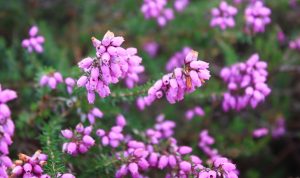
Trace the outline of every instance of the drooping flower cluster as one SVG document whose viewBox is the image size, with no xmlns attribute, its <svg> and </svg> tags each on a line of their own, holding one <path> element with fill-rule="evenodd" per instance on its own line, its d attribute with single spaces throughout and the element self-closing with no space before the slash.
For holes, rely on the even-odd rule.
<svg viewBox="0 0 300 178">
<path fill-rule="evenodd" d="M 183 66 L 185 62 L 185 58 L 192 49 L 191 48 L 186 46 L 187 47 L 185 47 L 180 51 L 176 52 L 169 60 L 166 65 L 166 70 L 169 72 L 173 70 L 177 67 L 181 67 Z"/>
<path fill-rule="evenodd" d="M 214 138 L 209 135 L 207 130 L 204 130 L 200 132 L 199 137 L 199 141 L 198 145 L 201 150 L 211 159 L 207 160 L 212 164 L 212 166 L 211 170 L 207 170 L 201 171 L 201 176 L 203 176 L 203 178 L 206 178 L 215 177 L 213 178 L 220 177 L 237 178 L 239 173 L 234 164 L 228 159 L 220 155 L 219 156 L 218 150 L 211 147 L 211 145 L 215 142 Z"/>
<path fill-rule="evenodd" d="M 292 49 L 300 51 L 300 37 L 298 37 L 298 38 L 289 42 L 289 48 Z"/>
<path fill-rule="evenodd" d="M 265 136 L 268 135 L 269 131 L 268 128 L 263 127 L 261 128 L 255 129 L 252 133 L 253 137 L 256 138 L 260 138 Z"/>
<path fill-rule="evenodd" d="M 124 136 L 122 133 L 123 129 L 126 125 L 126 120 L 124 116 L 122 115 L 118 115 L 116 118 L 116 125 L 111 128 L 109 132 L 106 132 L 102 129 L 97 129 L 96 133 L 99 138 L 101 138 L 101 142 L 103 146 L 108 146 L 108 145 L 114 148 L 118 147 L 123 140 L 124 142 Z"/>
<path fill-rule="evenodd" d="M 224 97 L 222 105 L 224 111 L 229 111 L 227 110 L 233 109 L 238 111 L 250 105 L 254 108 L 260 103 L 264 101 L 266 96 L 270 94 L 271 90 L 266 83 L 268 73 L 267 70 L 267 62 L 261 61 L 258 54 L 254 54 L 245 62 L 243 62 L 232 65 L 233 66 L 223 68 L 221 72 L 221 76 L 224 81 L 227 85 L 228 91 L 224 93 Z"/>
<path fill-rule="evenodd" d="M 95 141 L 90 135 L 92 131 L 92 126 L 84 127 L 80 122 L 76 127 L 74 131 L 73 131 L 69 129 L 62 130 L 61 133 L 63 137 L 69 140 L 69 142 L 66 142 L 64 143 L 62 148 L 63 152 L 65 152 L 73 156 L 75 156 L 79 154 L 83 154 L 87 152 L 95 143 Z"/>
<path fill-rule="evenodd" d="M 195 107 L 190 109 L 185 112 L 185 116 L 186 120 L 192 120 L 195 116 L 199 116 L 201 117 L 205 115 L 205 113 L 203 109 L 199 106 L 197 106 Z"/>
<path fill-rule="evenodd" d="M 153 41 L 152 42 L 148 42 L 144 44 L 143 48 L 146 53 L 151 57 L 153 58 L 154 57 L 157 55 L 159 48 L 159 44 L 157 42 Z"/>
<path fill-rule="evenodd" d="M 211 11 L 212 18 L 210 23 L 211 27 L 218 27 L 223 30 L 224 30 L 227 28 L 231 28 L 235 26 L 235 22 L 234 18 L 238 11 L 235 7 L 230 5 L 225 1 L 221 1 L 219 7 L 213 8 Z"/>
<path fill-rule="evenodd" d="M 43 36 L 38 35 L 38 32 L 39 30 L 37 26 L 32 26 L 29 31 L 29 38 L 22 41 L 22 47 L 27 49 L 29 53 L 33 52 L 34 51 L 38 53 L 42 53 L 43 51 L 43 46 L 42 46 L 45 40 Z"/>
<path fill-rule="evenodd" d="M 41 77 L 39 82 L 40 86 L 46 86 L 46 85 L 51 89 L 56 89 L 56 88 L 59 83 L 63 83 L 64 81 L 62 76 L 60 72 L 51 72 L 42 76 Z"/>
<path fill-rule="evenodd" d="M 26 178 L 33 177 L 46 178 L 50 178 L 50 176 L 46 174 L 43 174 L 43 167 L 46 163 L 47 159 L 47 155 L 42 153 L 40 150 L 37 150 L 32 156 L 28 156 L 24 154 L 21 153 L 17 156 L 19 156 L 19 160 L 16 160 L 12 166 L 11 177 L 21 177 Z"/>
<path fill-rule="evenodd" d="M 103 113 L 99 108 L 95 107 L 91 109 L 87 115 L 87 117 L 91 125 L 95 124 L 95 119 L 98 118 L 102 118 L 104 114 Z"/>
<path fill-rule="evenodd" d="M 78 87 L 85 87 L 87 91 L 87 96 L 89 103 L 94 103 L 95 99 L 95 92 L 97 92 L 101 98 L 107 97 L 110 93 L 109 84 L 113 83 L 114 84 L 119 82 L 120 78 L 126 78 L 126 82 L 128 87 L 132 87 L 134 83 L 138 82 L 139 79 L 138 74 L 144 71 L 144 67 L 140 65 L 143 59 L 136 55 L 137 51 L 136 48 L 129 48 L 125 49 L 121 47 L 121 46 L 124 41 L 123 37 L 117 36 L 115 37 L 113 33 L 108 31 L 104 36 L 101 41 L 92 36 L 92 40 L 93 44 L 96 49 L 96 57 L 94 58 L 88 57 L 79 62 L 78 66 L 86 73 L 78 79 L 77 84 Z"/>
<path fill-rule="evenodd" d="M 178 68 L 174 69 L 174 72 L 166 74 L 151 87 L 149 88 L 147 96 L 138 99 L 137 104 L 139 105 L 139 109 L 149 105 L 154 101 L 161 98 L 165 95 L 169 103 L 173 104 L 184 99 L 184 95 L 187 93 L 190 93 L 196 90 L 196 88 L 201 87 L 205 81 L 210 78 L 210 73 L 208 70 L 209 64 L 201 60 L 197 60 L 198 54 L 196 51 L 191 51 L 186 57 L 184 63 L 184 68 Z"/>
<path fill-rule="evenodd" d="M 1 84 L 0 87 L 0 176 L 4 177 L 4 178 L 8 177 L 6 172 L 7 168 L 11 167 L 12 163 L 11 159 L 7 156 L 9 153 L 9 147 L 12 143 L 12 137 L 14 134 L 15 127 L 14 123 L 11 118 L 11 111 L 9 107 L 8 107 L 6 103 L 18 97 L 15 91 L 8 89 L 2 89 Z"/>
<path fill-rule="evenodd" d="M 167 0 L 144 0 L 143 4 L 141 8 L 141 11 L 146 19 L 156 19 L 157 23 L 162 27 L 166 25 L 168 21 L 174 19 L 174 14 L 173 9 L 165 7 L 167 6 Z"/>
<path fill-rule="evenodd" d="M 261 33 L 265 31 L 265 26 L 271 22 L 270 14 L 271 16 L 271 11 L 268 7 L 264 6 L 263 2 L 261 1 L 256 1 L 252 3 L 246 8 L 245 12 L 246 26 L 246 28 L 252 32 L 257 33 Z"/>
</svg>

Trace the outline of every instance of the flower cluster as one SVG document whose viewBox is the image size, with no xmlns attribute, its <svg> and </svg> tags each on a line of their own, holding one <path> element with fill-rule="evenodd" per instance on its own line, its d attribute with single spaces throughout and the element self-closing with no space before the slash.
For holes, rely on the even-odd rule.
<svg viewBox="0 0 300 178">
<path fill-rule="evenodd" d="M 153 41 L 152 42 L 148 42 L 144 44 L 143 48 L 146 53 L 151 57 L 153 58 L 154 57 L 157 55 L 159 48 L 159 44 L 157 42 Z"/>
<path fill-rule="evenodd" d="M 255 1 L 248 6 L 245 11 L 245 16 L 247 29 L 255 33 L 260 33 L 265 31 L 265 26 L 271 22 L 271 17 L 270 19 L 271 11 L 268 7 L 264 6 L 263 2 L 261 1 Z"/>
<path fill-rule="evenodd" d="M 184 99 L 184 95 L 187 93 L 190 93 L 196 90 L 197 87 L 201 87 L 205 81 L 210 78 L 210 73 L 208 70 L 209 64 L 201 60 L 197 60 L 198 52 L 192 50 L 186 57 L 184 63 L 184 68 L 174 68 L 174 72 L 166 74 L 151 87 L 150 87 L 148 91 L 148 95 L 142 98 L 138 99 L 137 103 L 138 103 L 140 109 L 151 104 L 154 100 L 162 98 L 165 95 L 169 103 L 173 104 Z"/>
<path fill-rule="evenodd" d="M 114 148 L 118 147 L 120 144 L 124 139 L 124 135 L 122 134 L 123 128 L 124 128 L 126 124 L 126 120 L 124 116 L 122 115 L 118 115 L 116 118 L 116 125 L 111 128 L 109 132 L 106 132 L 102 129 L 97 129 L 96 133 L 99 138 L 101 138 L 101 142 L 103 146 L 108 146 L 108 145 Z"/>
<path fill-rule="evenodd" d="M 0 146 L 0 176 L 7 178 L 6 169 L 12 166 L 12 162 L 10 158 L 7 156 L 9 153 L 9 147 L 12 143 L 12 137 L 14 133 L 15 127 L 14 123 L 11 118 L 11 113 L 10 109 L 7 105 L 6 103 L 18 97 L 15 91 L 8 89 L 2 90 L 1 85 L 0 86 Z"/>
<path fill-rule="evenodd" d="M 39 150 L 32 155 L 33 156 L 28 156 L 24 154 L 21 153 L 17 156 L 19 156 L 19 160 L 16 160 L 12 166 L 11 177 L 23 177 L 27 178 L 31 177 L 50 178 L 50 176 L 46 174 L 43 174 L 43 167 L 46 163 L 47 157 L 48 156 L 44 154 Z"/>
<path fill-rule="evenodd" d="M 63 145 L 62 150 L 67 153 L 73 156 L 75 156 L 79 154 L 83 154 L 87 152 L 95 143 L 95 141 L 90 135 L 92 131 L 92 126 L 84 127 L 80 122 L 76 127 L 74 131 L 67 129 L 61 131 L 62 136 L 70 141 L 71 142 L 65 142 Z"/>
<path fill-rule="evenodd" d="M 192 120 L 195 116 L 199 116 L 201 117 L 205 115 L 205 113 L 203 109 L 199 106 L 197 106 L 195 107 L 190 109 L 185 112 L 185 118 L 188 120 Z"/>
<path fill-rule="evenodd" d="M 234 17 L 236 15 L 238 11 L 235 7 L 228 4 L 227 3 L 226 1 L 221 1 L 219 7 L 213 8 L 211 11 L 212 18 L 210 23 L 211 27 L 216 27 L 217 25 L 220 29 L 224 30 L 227 28 L 231 28 L 235 26 L 235 22 Z"/>
<path fill-rule="evenodd" d="M 139 79 L 138 74 L 144 71 L 144 67 L 140 65 L 143 59 L 136 55 L 138 49 L 134 48 L 129 48 L 125 49 L 121 47 L 121 46 L 124 41 L 123 37 L 117 36 L 115 37 L 112 32 L 108 31 L 104 36 L 101 41 L 92 36 L 92 42 L 96 50 L 96 57 L 94 58 L 88 57 L 79 62 L 78 66 L 86 73 L 78 79 L 77 84 L 78 87 L 85 87 L 87 91 L 87 96 L 89 103 L 94 103 L 95 99 L 95 92 L 97 92 L 101 98 L 107 97 L 110 93 L 109 84 L 114 83 L 112 84 L 118 83 L 120 78 L 126 78 L 126 82 L 128 87 L 132 87 Z"/>
<path fill-rule="evenodd" d="M 211 145 L 215 143 L 215 142 L 214 138 L 209 135 L 207 130 L 204 130 L 199 133 L 199 138 L 198 147 L 201 148 L 202 151 L 211 158 L 219 157 L 218 152 L 218 150 L 212 148 Z"/>
<path fill-rule="evenodd" d="M 94 108 L 91 109 L 87 115 L 87 117 L 91 125 L 95 124 L 95 118 L 102 118 L 104 114 L 103 113 L 99 108 L 94 107 Z"/>
<path fill-rule="evenodd" d="M 56 88 L 59 83 L 63 83 L 64 81 L 62 76 L 60 72 L 51 72 L 49 73 L 41 76 L 41 77 L 39 82 L 40 86 L 44 86 L 49 85 L 47 86 L 51 88 L 49 89 L 56 89 Z"/>
<path fill-rule="evenodd" d="M 143 4 L 141 8 L 141 11 L 146 19 L 156 19 L 157 23 L 161 26 L 165 26 L 167 23 L 169 21 L 173 19 L 174 19 L 174 14 L 173 9 L 169 8 L 166 7 L 167 3 L 167 0 L 144 0 Z"/>
<path fill-rule="evenodd" d="M 22 42 L 22 47 L 27 49 L 30 53 L 34 51 L 38 53 L 42 53 L 43 51 L 43 46 L 42 46 L 45 40 L 43 36 L 39 36 L 38 34 L 38 30 L 39 30 L 37 26 L 32 26 L 29 31 L 29 39 L 24 39 Z"/>
<path fill-rule="evenodd" d="M 268 73 L 267 70 L 267 63 L 263 61 L 260 61 L 258 54 L 254 54 L 245 62 L 243 62 L 232 65 L 233 66 L 223 68 L 221 72 L 221 77 L 227 84 L 228 91 L 224 93 L 224 97 L 222 105 L 225 112 L 231 109 L 234 109 L 238 111 L 246 107 L 250 104 L 254 108 L 261 102 L 265 100 L 265 97 L 270 94 L 271 90 L 266 83 Z"/>
<path fill-rule="evenodd" d="M 224 176 L 230 178 L 237 178 L 239 173 L 234 164 L 228 159 L 219 155 L 218 150 L 211 147 L 211 145 L 215 142 L 214 138 L 209 135 L 207 130 L 204 130 L 200 132 L 199 137 L 199 141 L 198 145 L 201 150 L 211 159 L 207 161 L 212 163 L 212 167 L 211 170 L 207 170 L 203 171 L 200 173 L 203 178 L 207 178 L 214 177 L 214 178 L 218 177 L 222 177 Z"/>
<path fill-rule="evenodd" d="M 161 115 L 158 116 L 156 120 L 156 125 L 155 123 L 154 128 L 150 128 L 146 130 L 145 134 L 150 142 L 150 143 L 154 144 L 158 144 L 161 139 L 166 139 L 173 135 L 174 133 L 174 129 L 176 125 L 177 124 L 173 121 L 168 120 L 164 120 L 165 116 L 161 114 Z"/>
<path fill-rule="evenodd" d="M 179 67 L 183 66 L 185 62 L 185 58 L 192 49 L 189 47 L 185 47 L 180 51 L 176 52 L 169 60 L 166 65 L 166 70 L 169 72 L 173 70 L 177 67 Z"/>
<path fill-rule="evenodd" d="M 294 40 L 289 42 L 289 48 L 292 49 L 300 51 L 300 37 Z"/>
<path fill-rule="evenodd" d="M 197 156 L 191 154 L 193 150 L 190 146 L 179 146 L 176 139 L 172 137 L 175 123 L 171 121 L 165 120 L 163 115 L 159 115 L 157 119 L 154 127 L 146 130 L 145 133 L 147 141 L 143 142 L 135 140 L 129 140 L 126 145 L 127 146 L 126 150 L 116 153 L 116 157 L 122 164 L 116 172 L 115 177 L 120 178 L 129 174 L 133 177 L 144 177 L 142 173 L 150 169 L 158 169 L 167 171 L 165 177 L 169 178 L 174 177 L 180 177 L 184 178 L 191 177 L 200 177 L 207 178 L 220 176 L 224 176 L 232 178 L 237 178 L 237 171 L 235 165 L 230 162 L 227 158 L 221 157 L 215 157 L 212 161 L 212 168 L 207 168 L 202 165 L 202 160 Z"/>
</svg>

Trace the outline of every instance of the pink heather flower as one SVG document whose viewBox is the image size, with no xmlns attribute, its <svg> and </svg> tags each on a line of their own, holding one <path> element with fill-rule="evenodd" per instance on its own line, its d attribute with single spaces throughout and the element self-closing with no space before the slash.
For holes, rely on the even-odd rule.
<svg viewBox="0 0 300 178">
<path fill-rule="evenodd" d="M 127 55 L 128 67 L 127 75 L 125 79 L 126 86 L 129 88 L 133 88 L 135 84 L 139 81 L 139 76 L 137 75 L 143 72 L 144 72 L 144 66 L 141 65 L 142 59 L 141 57 L 137 56 L 137 49 L 135 48 L 127 48 L 126 51 L 127 51 Z"/>
<path fill-rule="evenodd" d="M 266 136 L 269 132 L 270 131 L 266 128 L 259 128 L 255 130 L 254 130 L 252 134 L 254 138 L 260 138 Z"/>
<path fill-rule="evenodd" d="M 174 3 L 174 7 L 176 11 L 181 12 L 185 10 L 189 3 L 189 0 L 175 0 Z"/>
<path fill-rule="evenodd" d="M 201 117 L 205 115 L 205 113 L 203 109 L 199 106 L 197 106 L 193 108 L 188 110 L 185 112 L 185 116 L 186 120 L 192 120 L 195 116 L 199 116 Z"/>
<path fill-rule="evenodd" d="M 42 53 L 43 51 L 43 44 L 45 40 L 43 36 L 39 36 L 38 34 L 38 30 L 39 30 L 37 26 L 32 26 L 29 31 L 29 38 L 22 41 L 22 47 L 28 49 L 26 50 L 30 53 L 34 51 L 38 53 Z"/>
<path fill-rule="evenodd" d="M 192 148 L 188 146 L 181 146 L 180 148 L 179 146 L 178 152 L 182 155 L 188 154 L 192 152 Z"/>
<path fill-rule="evenodd" d="M 277 38 L 280 44 L 284 44 L 286 40 L 286 37 L 283 31 L 279 31 L 277 34 Z"/>
<path fill-rule="evenodd" d="M 166 25 L 168 21 L 174 19 L 174 14 L 172 9 L 166 7 L 167 3 L 167 0 L 144 0 L 143 4 L 141 8 L 141 11 L 146 19 L 156 19 L 157 23 L 162 27 Z"/>
<path fill-rule="evenodd" d="M 263 2 L 261 1 L 256 1 L 252 3 L 245 9 L 245 11 L 246 27 L 251 31 L 255 33 L 261 33 L 265 31 L 265 26 L 271 22 L 271 17 L 270 19 L 271 11 L 268 7 L 264 6 Z"/>
<path fill-rule="evenodd" d="M 115 148 L 119 146 L 124 140 L 125 137 L 124 136 L 122 132 L 124 127 L 126 126 L 126 120 L 124 116 L 122 115 L 118 115 L 116 118 L 116 125 L 111 128 L 110 131 L 106 132 L 102 129 L 97 129 L 96 134 L 101 140 L 102 145 L 105 146 L 109 146 L 113 148 Z"/>
<path fill-rule="evenodd" d="M 223 30 L 224 30 L 227 28 L 232 28 L 235 26 L 235 22 L 234 18 L 238 11 L 234 6 L 230 6 L 226 1 L 221 1 L 219 7 L 215 8 L 214 7 L 211 11 L 212 18 L 210 23 L 211 27 L 218 27 Z"/>
<path fill-rule="evenodd" d="M 267 63 L 259 60 L 259 54 L 254 54 L 245 62 L 241 62 L 233 65 L 229 67 L 224 67 L 221 71 L 221 76 L 224 81 L 227 85 L 228 91 L 224 93 L 224 96 L 222 106 L 224 111 L 229 111 L 227 110 L 233 109 L 238 111 L 250 105 L 252 108 L 256 108 L 258 104 L 264 101 L 266 97 L 270 94 L 271 90 L 268 86 L 266 82 L 268 73 L 267 70 Z"/>
<path fill-rule="evenodd" d="M 19 160 L 15 161 L 15 165 L 14 163 L 11 167 L 12 168 L 10 177 L 34 177 L 49 178 L 50 176 L 46 174 L 43 174 L 43 167 L 46 163 L 46 160 L 42 159 L 40 159 L 40 155 L 42 154 L 40 150 L 37 150 L 31 157 L 24 154 L 19 153 Z"/>
<path fill-rule="evenodd" d="M 273 138 L 277 138 L 282 136 L 284 135 L 286 131 L 285 124 L 285 119 L 282 117 L 278 117 L 275 123 L 275 124 L 272 129 L 272 136 Z"/>
<path fill-rule="evenodd" d="M 95 124 L 95 118 L 103 118 L 103 114 L 104 115 L 102 111 L 98 108 L 94 107 L 95 108 L 91 109 L 87 115 L 87 117 L 91 125 Z"/>
<path fill-rule="evenodd" d="M 65 174 L 59 174 L 58 177 L 63 178 L 74 178 L 76 177 L 72 174 L 68 173 L 63 173 Z"/>
<path fill-rule="evenodd" d="M 212 158 L 218 156 L 218 151 L 215 149 L 211 148 L 211 145 L 215 143 L 215 142 L 214 138 L 209 135 L 208 136 L 208 131 L 206 130 L 202 130 L 204 131 L 200 132 L 199 137 L 199 141 L 198 146 L 202 149 L 205 154 Z"/>
<path fill-rule="evenodd" d="M 289 48 L 292 49 L 300 51 L 300 37 L 299 37 L 294 40 L 289 42 Z"/>
<path fill-rule="evenodd" d="M 67 91 L 70 95 L 71 93 L 72 95 L 73 89 L 76 83 L 74 79 L 70 77 L 68 77 L 65 79 L 65 83 L 67 86 Z"/>
<path fill-rule="evenodd" d="M 149 56 L 153 58 L 154 57 L 157 55 L 159 48 L 159 44 L 157 42 L 153 41 L 152 42 L 148 42 L 144 44 L 143 49 Z"/>
<path fill-rule="evenodd" d="M 12 143 L 12 137 L 14 134 L 15 126 L 13 121 L 11 118 L 11 113 L 10 109 L 6 103 L 10 101 L 17 98 L 17 95 L 15 91 L 8 89 L 2 89 L 1 84 L 0 85 L 0 176 L 7 177 L 6 168 L 12 166 L 12 162 L 11 159 L 7 156 L 5 156 L 9 154 L 9 147 Z"/>
<path fill-rule="evenodd" d="M 185 62 L 185 58 L 192 49 L 189 47 L 185 47 L 180 51 L 176 52 L 169 60 L 166 65 L 166 70 L 169 72 L 173 70 L 177 67 L 181 67 L 183 66 Z"/>
<path fill-rule="evenodd" d="M 43 86 L 41 87 L 48 85 L 49 88 L 52 89 L 56 89 L 57 85 L 57 84 L 62 83 L 63 83 L 63 78 L 61 74 L 62 73 L 56 72 L 53 72 L 46 74 L 42 76 L 41 77 L 39 82 L 40 86 Z"/>
<path fill-rule="evenodd" d="M 92 130 L 92 126 L 85 127 L 80 123 L 78 124 L 77 124 L 76 128 L 73 132 L 70 130 L 69 129 L 63 130 L 61 132 L 64 138 L 65 138 L 71 141 L 69 142 L 65 142 L 63 145 L 63 149 L 62 147 L 63 152 L 65 152 L 73 156 L 75 156 L 79 154 L 83 154 L 87 152 L 95 143 L 95 141 L 90 135 Z"/>
<path fill-rule="evenodd" d="M 192 51 L 185 57 L 185 63 L 184 68 L 177 68 L 171 73 L 166 74 L 151 87 L 150 87 L 148 91 L 148 95 L 143 98 L 145 105 L 149 105 L 157 99 L 159 99 L 165 96 L 169 103 L 173 104 L 184 99 L 184 94 L 194 92 L 196 88 L 201 87 L 204 82 L 210 78 L 210 73 L 208 70 L 209 64 L 201 60 L 197 60 L 198 54 L 196 51 Z"/>
<path fill-rule="evenodd" d="M 129 48 L 125 49 L 121 47 L 121 46 L 124 41 L 123 37 L 117 36 L 115 37 L 112 32 L 108 31 L 104 36 L 101 41 L 92 36 L 92 42 L 96 50 L 96 57 L 94 58 L 88 57 L 79 62 L 78 66 L 86 73 L 78 79 L 77 84 L 78 87 L 85 87 L 87 91 L 87 98 L 89 103 L 94 103 L 95 99 L 95 92 L 97 92 L 100 97 L 104 98 L 110 95 L 110 91 L 109 84 L 114 84 L 118 83 L 120 79 L 124 78 L 126 83 L 128 87 L 133 87 L 133 85 L 139 81 L 138 74 L 144 71 L 144 67 L 140 65 L 143 59 L 136 55 L 138 49 L 134 48 Z"/>
</svg>

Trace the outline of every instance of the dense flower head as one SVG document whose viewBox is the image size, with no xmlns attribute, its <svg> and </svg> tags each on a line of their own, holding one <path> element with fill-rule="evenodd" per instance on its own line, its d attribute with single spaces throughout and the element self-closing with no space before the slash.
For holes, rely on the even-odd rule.
<svg viewBox="0 0 300 178">
<path fill-rule="evenodd" d="M 1 84 L 0 85 L 0 177 L 8 178 L 7 169 L 11 167 L 12 163 L 11 159 L 7 156 L 9 153 L 9 147 L 12 143 L 12 137 L 14 134 L 15 127 L 14 123 L 11 118 L 11 111 L 7 104 L 10 101 L 17 98 L 17 94 L 15 91 L 8 89 L 2 89 Z"/>
<path fill-rule="evenodd" d="M 169 72 L 173 70 L 177 67 L 181 67 L 183 66 L 185 62 L 185 58 L 192 49 L 191 48 L 186 46 L 187 47 L 182 48 L 182 50 L 175 53 L 169 60 L 166 65 L 166 70 Z"/>
<path fill-rule="evenodd" d="M 39 81 L 40 86 L 42 86 L 42 87 L 47 85 L 50 89 L 56 89 L 57 85 L 64 82 L 64 80 L 62 74 L 59 72 L 52 72 L 42 75 Z"/>
<path fill-rule="evenodd" d="M 138 99 L 137 103 L 139 108 L 142 108 L 149 105 L 154 101 L 163 97 L 165 95 L 169 103 L 173 104 L 184 99 L 184 95 L 187 93 L 190 93 L 196 90 L 196 88 L 201 87 L 210 77 L 210 73 L 208 69 L 209 64 L 201 60 L 197 60 L 198 56 L 198 52 L 192 50 L 186 57 L 184 63 L 184 68 L 175 68 L 173 72 L 165 75 L 160 79 L 151 87 L 150 87 L 148 91 L 148 95 L 142 98 Z"/>
<path fill-rule="evenodd" d="M 205 114 L 204 110 L 199 106 L 197 106 L 190 109 L 188 109 L 185 113 L 185 119 L 188 120 L 192 120 L 195 116 L 199 116 L 201 117 L 205 115 Z"/>
<path fill-rule="evenodd" d="M 219 7 L 213 8 L 211 11 L 212 18 L 210 23 L 211 27 L 218 27 L 223 30 L 224 30 L 227 28 L 231 28 L 235 26 L 235 22 L 234 18 L 238 11 L 235 7 L 230 5 L 225 1 L 221 1 Z"/>
<path fill-rule="evenodd" d="M 119 146 L 121 142 L 123 142 L 125 137 L 124 136 L 122 132 L 124 127 L 126 126 L 126 120 L 124 116 L 120 114 L 116 117 L 116 125 L 111 128 L 110 131 L 106 131 L 102 129 L 97 129 L 96 133 L 97 135 L 101 140 L 101 144 L 104 146 L 109 146 L 115 148 Z"/>
<path fill-rule="evenodd" d="M 270 23 L 271 23 L 271 17 L 270 19 L 271 11 L 268 7 L 264 6 L 263 2 L 261 1 L 256 1 L 254 2 L 249 4 L 249 5 L 245 10 L 246 28 L 252 32 L 257 33 L 261 33 L 265 31 L 265 26 Z"/>
<path fill-rule="evenodd" d="M 141 11 L 146 19 L 156 19 L 157 23 L 161 26 L 165 26 L 166 25 L 168 21 L 172 20 L 174 18 L 174 14 L 173 9 L 165 7 L 167 6 L 167 0 L 144 0 L 141 9 Z"/>
<path fill-rule="evenodd" d="M 37 26 L 32 26 L 29 31 L 29 38 L 22 41 L 22 47 L 27 49 L 30 53 L 34 51 L 38 53 L 42 53 L 43 51 L 43 44 L 45 41 L 44 37 L 37 34 L 39 30 Z"/>
<path fill-rule="evenodd" d="M 144 44 L 143 48 L 146 53 L 151 57 L 155 57 L 157 55 L 159 48 L 159 44 L 157 42 L 153 41 L 149 42 L 148 42 Z"/>
<path fill-rule="evenodd" d="M 62 147 L 63 152 L 65 152 L 73 156 L 75 156 L 79 154 L 83 154 L 87 152 L 95 143 L 95 141 L 90 135 L 93 129 L 93 127 L 91 126 L 84 127 L 80 122 L 73 131 L 69 129 L 62 130 L 61 132 L 62 136 L 68 140 L 68 142 L 65 142 Z"/>
<path fill-rule="evenodd" d="M 300 51 L 300 37 L 296 38 L 296 39 L 289 42 L 289 48 L 292 49 Z"/>
<path fill-rule="evenodd" d="M 260 58 L 258 54 L 254 54 L 245 62 L 241 62 L 228 67 L 223 68 L 221 72 L 221 76 L 223 80 L 227 85 L 228 91 L 224 93 L 224 97 L 222 105 L 224 111 L 229 111 L 227 110 L 233 109 L 238 111 L 250 105 L 254 108 L 260 103 L 264 101 L 266 96 L 270 94 L 271 90 L 268 86 L 266 82 L 268 73 L 267 70 L 267 63 L 263 61 L 260 61 Z"/>
<path fill-rule="evenodd" d="M 44 174 L 43 166 L 46 164 L 47 159 L 47 155 L 42 153 L 40 150 L 38 150 L 31 156 L 26 155 L 21 153 L 17 156 L 19 156 L 19 159 L 15 161 L 11 168 L 12 169 L 10 175 L 12 177 L 21 177 L 25 178 L 34 177 L 46 178 L 50 178 L 50 176 L 46 174 Z"/>
<path fill-rule="evenodd" d="M 125 49 L 121 47 L 121 46 L 124 41 L 123 37 L 118 36 L 114 36 L 112 32 L 108 31 L 104 36 L 101 41 L 92 36 L 92 42 L 96 50 L 96 57 L 94 58 L 89 57 L 85 58 L 78 63 L 79 68 L 83 70 L 86 73 L 80 77 L 77 82 L 77 87 L 85 87 L 87 91 L 87 96 L 89 103 L 94 103 L 95 99 L 95 92 L 97 92 L 101 98 L 106 97 L 110 95 L 110 91 L 109 84 L 114 84 L 119 82 L 120 78 L 125 78 L 127 86 L 131 88 L 139 79 L 138 74 L 144 71 L 144 67 L 140 65 L 143 59 L 135 54 L 137 54 L 137 49 L 132 47 Z"/>
</svg>

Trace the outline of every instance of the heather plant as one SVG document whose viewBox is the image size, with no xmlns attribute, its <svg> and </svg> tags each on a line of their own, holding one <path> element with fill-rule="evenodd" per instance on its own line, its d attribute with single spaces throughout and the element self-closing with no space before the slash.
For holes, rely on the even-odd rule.
<svg viewBox="0 0 300 178">
<path fill-rule="evenodd" d="M 279 178 L 299 176 L 299 125 L 299 43 L 299 1 L 275 0 L 231 0 L 227 1 L 211 0 L 146 0 L 133 2 L 129 0 L 87 1 L 0 1 L 0 178 L 34 177 L 38 178 L 111 177 L 123 178 L 128 177 L 204 178 L 269 177 Z"/>
</svg>

